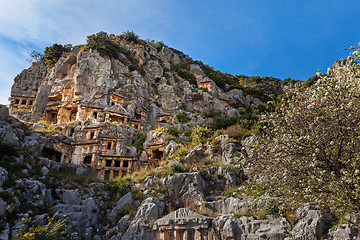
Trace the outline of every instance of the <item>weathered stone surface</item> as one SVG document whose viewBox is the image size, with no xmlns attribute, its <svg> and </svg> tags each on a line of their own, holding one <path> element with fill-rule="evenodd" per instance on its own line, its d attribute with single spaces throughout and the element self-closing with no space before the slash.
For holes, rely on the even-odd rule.
<svg viewBox="0 0 360 240">
<path fill-rule="evenodd" d="M 173 206 L 177 208 L 182 207 L 189 206 L 193 206 L 193 204 L 201 204 L 205 199 L 204 193 L 205 183 L 201 176 L 199 172 L 194 173 L 178 173 L 168 177 L 166 181 L 166 185 L 169 196 Z"/>
<path fill-rule="evenodd" d="M 358 233 L 354 228 L 354 226 L 352 226 L 348 223 L 344 224 L 342 224 L 342 225 L 333 230 L 332 229 L 330 230 L 328 236 L 329 234 L 330 239 L 335 240 L 355 240 L 358 234 Z"/>
<path fill-rule="evenodd" d="M 58 192 L 63 203 L 64 202 L 65 204 L 76 205 L 80 205 L 81 201 L 81 198 L 78 190 L 73 190 L 63 189 L 65 190 L 61 190 Z"/>
<path fill-rule="evenodd" d="M 0 219 L 6 216 L 7 208 L 7 204 L 0 196 Z"/>
<path fill-rule="evenodd" d="M 143 145 L 144 147 L 144 149 L 146 149 L 153 145 L 161 145 L 166 143 L 166 134 L 161 132 L 155 131 L 149 131 L 147 134 L 146 140 Z"/>
<path fill-rule="evenodd" d="M 229 109 L 227 113 L 227 116 L 230 117 L 239 117 L 240 115 L 239 111 L 237 109 L 231 108 L 233 109 Z"/>
<path fill-rule="evenodd" d="M 6 181 L 8 178 L 8 173 L 6 169 L 0 166 L 0 187 L 3 186 L 3 185 Z"/>
<path fill-rule="evenodd" d="M 134 220 L 129 227 L 126 232 L 122 235 L 121 234 L 121 239 L 143 240 L 144 239 L 155 239 L 155 235 L 154 231 L 150 228 L 149 229 L 149 225 L 144 223 L 143 220 Z"/>
<path fill-rule="evenodd" d="M 165 159 L 168 156 L 172 156 L 176 151 L 178 149 L 177 146 L 178 144 L 173 140 L 171 140 L 164 148 L 164 152 L 163 154 Z"/>
<path fill-rule="evenodd" d="M 0 121 L 4 121 L 9 115 L 9 111 L 7 107 L 3 105 L 0 105 Z"/>
<path fill-rule="evenodd" d="M 0 239 L 4 240 L 8 240 L 10 237 L 10 232 L 11 230 L 9 225 L 6 221 L 4 224 L 4 228 L 0 233 Z"/>
<path fill-rule="evenodd" d="M 199 65 L 195 64 L 191 64 L 190 67 L 190 72 L 197 75 L 205 75 L 203 71 L 202 70 Z"/>
<path fill-rule="evenodd" d="M 40 181 L 29 179 L 19 179 L 21 180 L 16 180 L 16 188 L 19 189 L 23 189 L 21 190 L 16 190 L 17 194 L 21 195 L 27 204 L 30 204 L 38 207 L 44 205 L 46 200 L 47 196 L 46 186 L 42 183 Z"/>
<path fill-rule="evenodd" d="M 124 233 L 129 226 L 130 226 L 131 222 L 131 218 L 129 214 L 128 214 L 124 216 L 118 221 L 117 225 L 117 229 L 119 233 L 120 232 Z"/>
<path fill-rule="evenodd" d="M 190 163 L 200 159 L 204 157 L 203 154 L 202 146 L 201 144 L 197 146 L 188 153 L 184 158 L 185 162 Z"/>
<path fill-rule="evenodd" d="M 163 213 L 165 209 L 165 204 L 162 202 L 156 199 L 150 198 L 148 198 L 144 200 L 138 209 L 135 218 L 136 220 L 142 218 L 145 220 L 143 221 L 150 223 L 148 222 L 154 221 L 160 217 Z"/>
<path fill-rule="evenodd" d="M 42 176 L 43 175 L 45 176 L 48 175 L 49 171 L 49 169 L 45 166 L 44 165 L 41 169 Z"/>
<path fill-rule="evenodd" d="M 93 197 L 90 197 L 82 201 L 82 210 L 87 216 L 87 217 L 92 224 L 92 225 L 96 225 L 98 222 L 100 215 L 100 210 L 95 201 Z"/>
<path fill-rule="evenodd" d="M 205 205 L 206 210 L 211 212 L 214 214 L 218 214 L 227 215 L 233 213 L 243 214 L 250 211 L 254 209 L 253 198 L 251 197 L 240 198 L 228 197 L 230 198 L 225 198 L 220 200 L 209 202 Z"/>
<path fill-rule="evenodd" d="M 11 126 L 5 125 L 0 126 L 0 140 L 2 143 L 16 146 L 19 145 L 20 142 L 19 137 L 17 133 L 22 133 L 18 130 L 16 133 L 15 130 Z"/>
<path fill-rule="evenodd" d="M 112 221 L 114 221 L 116 217 L 118 211 L 124 207 L 128 204 L 132 204 L 134 200 L 132 194 L 132 193 L 128 192 L 130 193 L 128 193 L 119 199 L 115 206 L 108 215 L 108 219 Z"/>
<path fill-rule="evenodd" d="M 221 239 L 234 239 L 238 240 L 245 239 L 259 239 L 280 240 L 284 239 L 288 235 L 291 228 L 290 224 L 286 220 L 285 218 L 274 218 L 270 216 L 266 216 L 266 218 L 262 220 L 258 220 L 253 217 L 243 217 L 239 218 L 221 217 L 216 218 L 213 222 L 216 229 L 216 231 L 220 233 Z"/>
<path fill-rule="evenodd" d="M 327 228 L 325 220 L 323 215 L 319 207 L 314 205 L 305 205 L 305 206 L 296 210 L 296 214 L 299 220 L 298 221 L 292 230 L 291 235 L 292 236 L 287 239 L 292 240 L 299 240 L 303 239 L 316 240 L 321 238 L 327 232 Z"/>
<path fill-rule="evenodd" d="M 163 75 L 163 70 L 161 66 L 158 61 L 159 60 L 149 60 L 146 65 L 145 68 L 145 69 L 147 73 L 147 77 L 152 80 L 155 81 L 156 81 L 160 80 Z"/>
<path fill-rule="evenodd" d="M 208 194 L 213 194 L 224 191 L 226 188 L 230 187 L 239 186 L 242 181 L 243 175 L 243 171 L 241 167 L 241 166 L 236 167 L 220 166 L 218 167 L 213 167 L 203 168 L 199 170 L 201 174 L 201 175 L 205 181 L 205 192 L 208 196 Z"/>
</svg>

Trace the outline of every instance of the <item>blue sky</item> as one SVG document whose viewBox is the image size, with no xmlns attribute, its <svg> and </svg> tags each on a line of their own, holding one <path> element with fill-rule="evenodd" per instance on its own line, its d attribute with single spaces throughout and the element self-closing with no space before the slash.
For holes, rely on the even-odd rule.
<svg viewBox="0 0 360 240">
<path fill-rule="evenodd" d="M 168 0 L 106 0 L 102 1 L 94 0 L 53 0 L 15 0 L 1 2 L 0 13 L 0 104 L 7 104 L 14 77 L 30 64 L 26 61 L 27 53 L 33 50 L 43 51 L 44 47 L 57 43 L 81 44 L 86 42 L 86 36 L 101 31 L 118 34 L 130 29 L 144 39 L 162 40 L 166 44 L 182 51 L 196 60 L 200 60 L 224 72 L 236 74 L 267 76 L 305 80 L 310 77 L 319 69 L 325 73 L 335 60 L 346 57 L 349 53 L 342 49 L 356 44 L 360 41 L 360 23 L 358 17 L 360 9 L 360 0 L 318 0 L 314 1 L 306 0 L 240 0 L 214 1 L 184 0 L 180 1 Z"/>
</svg>

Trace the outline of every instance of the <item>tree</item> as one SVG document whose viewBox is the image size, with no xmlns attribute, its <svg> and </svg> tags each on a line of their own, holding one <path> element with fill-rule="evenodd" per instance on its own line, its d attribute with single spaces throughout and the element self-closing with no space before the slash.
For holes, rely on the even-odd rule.
<svg viewBox="0 0 360 240">
<path fill-rule="evenodd" d="M 106 32 L 99 32 L 99 33 L 91 35 L 87 37 L 87 46 L 92 49 L 97 50 L 101 56 L 108 56 L 112 58 L 118 58 L 121 50 L 119 44 L 112 40 L 110 38 Z"/>
<path fill-rule="evenodd" d="M 32 52 L 28 52 L 29 56 L 30 57 L 26 59 L 30 64 L 34 62 L 37 62 L 42 61 L 43 57 L 43 54 L 34 50 Z"/>
<path fill-rule="evenodd" d="M 262 139 L 258 141 L 257 158 L 253 163 L 261 177 L 267 176 L 268 185 L 274 187 L 276 193 L 287 194 L 295 198 L 300 196 L 309 201 L 316 201 L 326 204 L 330 207 L 338 208 L 359 209 L 360 205 L 360 96 L 359 80 L 351 74 L 344 74 L 339 79 L 327 76 L 320 79 L 312 85 L 292 94 L 288 101 L 279 104 L 274 112 L 269 114 L 262 122 L 264 134 Z"/>
<path fill-rule="evenodd" d="M 136 42 L 140 39 L 139 38 L 133 31 L 129 31 L 129 30 L 121 34 L 130 42 L 131 42 L 138 43 Z"/>
<path fill-rule="evenodd" d="M 45 48 L 43 58 L 43 60 L 45 64 L 48 68 L 52 68 L 55 64 L 65 52 L 69 52 L 71 49 L 71 45 L 67 44 L 67 45 L 56 44 L 56 43 L 51 46 Z"/>
</svg>

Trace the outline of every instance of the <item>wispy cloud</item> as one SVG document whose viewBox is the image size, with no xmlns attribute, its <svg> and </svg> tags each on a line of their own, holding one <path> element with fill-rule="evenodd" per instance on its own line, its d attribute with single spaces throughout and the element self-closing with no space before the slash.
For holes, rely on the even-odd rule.
<svg viewBox="0 0 360 240">
<path fill-rule="evenodd" d="M 0 104 L 7 104 L 13 79 L 23 69 L 29 66 L 26 60 L 26 53 L 34 49 L 41 51 L 48 45 L 56 42 L 64 44 L 67 43 L 78 44 L 85 43 L 87 35 L 101 31 L 118 34 L 129 29 L 134 31 L 145 38 L 159 35 L 159 26 L 166 28 L 168 24 L 166 10 L 164 12 L 165 0 L 146 1 L 137 0 L 129 1 L 125 0 L 117 1 L 108 1 L 86 0 L 75 1 L 69 0 L 59 1 L 37 0 L 17 0 L 3 2 L 0 11 L 0 90 Z"/>
</svg>

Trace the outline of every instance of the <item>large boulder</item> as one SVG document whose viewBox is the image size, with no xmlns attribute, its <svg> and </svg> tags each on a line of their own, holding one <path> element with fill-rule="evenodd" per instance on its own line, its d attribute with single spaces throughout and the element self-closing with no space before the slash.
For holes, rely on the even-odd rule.
<svg viewBox="0 0 360 240">
<path fill-rule="evenodd" d="M 167 177 L 166 182 L 166 186 L 169 197 L 171 201 L 171 205 L 176 208 L 188 206 L 198 205 L 205 200 L 204 191 L 205 186 L 205 182 L 198 171 L 194 173 L 178 173 L 171 176 Z"/>
<path fill-rule="evenodd" d="M 287 240 L 303 240 L 301 239 L 314 240 L 321 239 L 327 231 L 327 227 L 324 215 L 321 211 L 320 207 L 313 205 L 306 205 L 298 209 L 297 209 L 295 213 L 299 220 L 295 225 L 291 233 L 291 237 L 287 238 Z"/>
<path fill-rule="evenodd" d="M 9 111 L 7 107 L 3 105 L 0 105 L 0 121 L 4 121 L 9 115 Z"/>
<path fill-rule="evenodd" d="M 184 158 L 185 162 L 188 163 L 195 162 L 193 161 L 199 160 L 204 157 L 203 154 L 202 146 L 201 144 L 197 146 L 188 153 Z"/>
<path fill-rule="evenodd" d="M 177 146 L 178 144 L 173 140 L 172 140 L 164 147 L 164 151 L 163 154 L 165 159 L 167 156 L 171 156 L 175 153 L 178 148 Z"/>
<path fill-rule="evenodd" d="M 128 192 L 130 193 L 128 193 L 119 199 L 115 206 L 112 210 L 107 216 L 110 221 L 114 221 L 117 215 L 118 211 L 119 211 L 127 205 L 133 203 L 134 199 L 133 198 L 132 193 Z"/>
<path fill-rule="evenodd" d="M 231 187 L 237 186 L 241 184 L 243 177 L 243 171 L 241 167 L 237 167 L 221 166 L 218 167 L 214 166 L 212 167 L 204 168 L 200 170 L 201 175 L 205 181 L 205 193 L 208 194 L 213 194 L 217 192 L 221 192 L 225 190 L 226 188 Z"/>
<path fill-rule="evenodd" d="M 137 240 L 152 239 L 156 239 L 155 236 L 153 229 L 150 228 L 149 225 L 144 222 L 143 219 L 139 219 L 141 220 L 134 220 L 126 231 L 121 237 L 120 239 L 126 239 Z"/>
<path fill-rule="evenodd" d="M 19 130 L 21 129 L 16 129 L 11 126 L 7 125 L 4 125 L 0 126 L 0 142 L 4 144 L 12 145 L 16 146 L 19 145 L 20 141 L 20 138 L 22 138 L 24 134 Z M 16 131 L 17 130 L 19 131 Z"/>
<path fill-rule="evenodd" d="M 147 222 L 149 223 L 158 219 L 163 213 L 165 209 L 165 204 L 157 199 L 149 198 L 148 198 L 144 200 L 138 209 L 136 215 L 135 214 L 135 219 L 138 219 L 143 218 L 145 222 Z"/>
<path fill-rule="evenodd" d="M 358 232 L 353 228 L 355 227 L 350 225 L 352 224 L 346 223 L 339 226 L 335 229 L 334 230 L 330 230 L 328 235 L 330 236 L 330 239 L 335 240 L 341 240 L 346 239 L 351 240 L 355 240 L 358 234 Z"/>
<path fill-rule="evenodd" d="M 58 193 L 63 203 L 73 205 L 80 205 L 81 201 L 81 198 L 79 193 L 78 190 L 72 190 L 66 189 L 64 190 L 59 190 Z"/>
<path fill-rule="evenodd" d="M 237 240 L 248 239 L 259 239 L 278 240 L 282 240 L 288 235 L 291 228 L 290 224 L 286 220 L 285 218 L 275 218 L 270 216 L 266 216 L 265 219 L 259 220 L 253 217 L 248 217 L 234 218 L 230 217 L 219 217 L 213 221 L 216 230 L 219 234 L 222 239 L 233 239 Z"/>
<path fill-rule="evenodd" d="M 215 215 L 221 214 L 222 215 L 227 215 L 232 213 L 243 214 L 244 214 L 250 211 L 254 210 L 253 198 L 251 197 L 240 198 L 228 197 L 230 198 L 226 198 L 215 201 L 209 202 L 204 206 L 207 212 L 211 213 Z"/>
<path fill-rule="evenodd" d="M 6 169 L 0 166 L 0 187 L 2 187 L 4 183 L 5 183 L 8 178 L 8 173 Z"/>
</svg>

